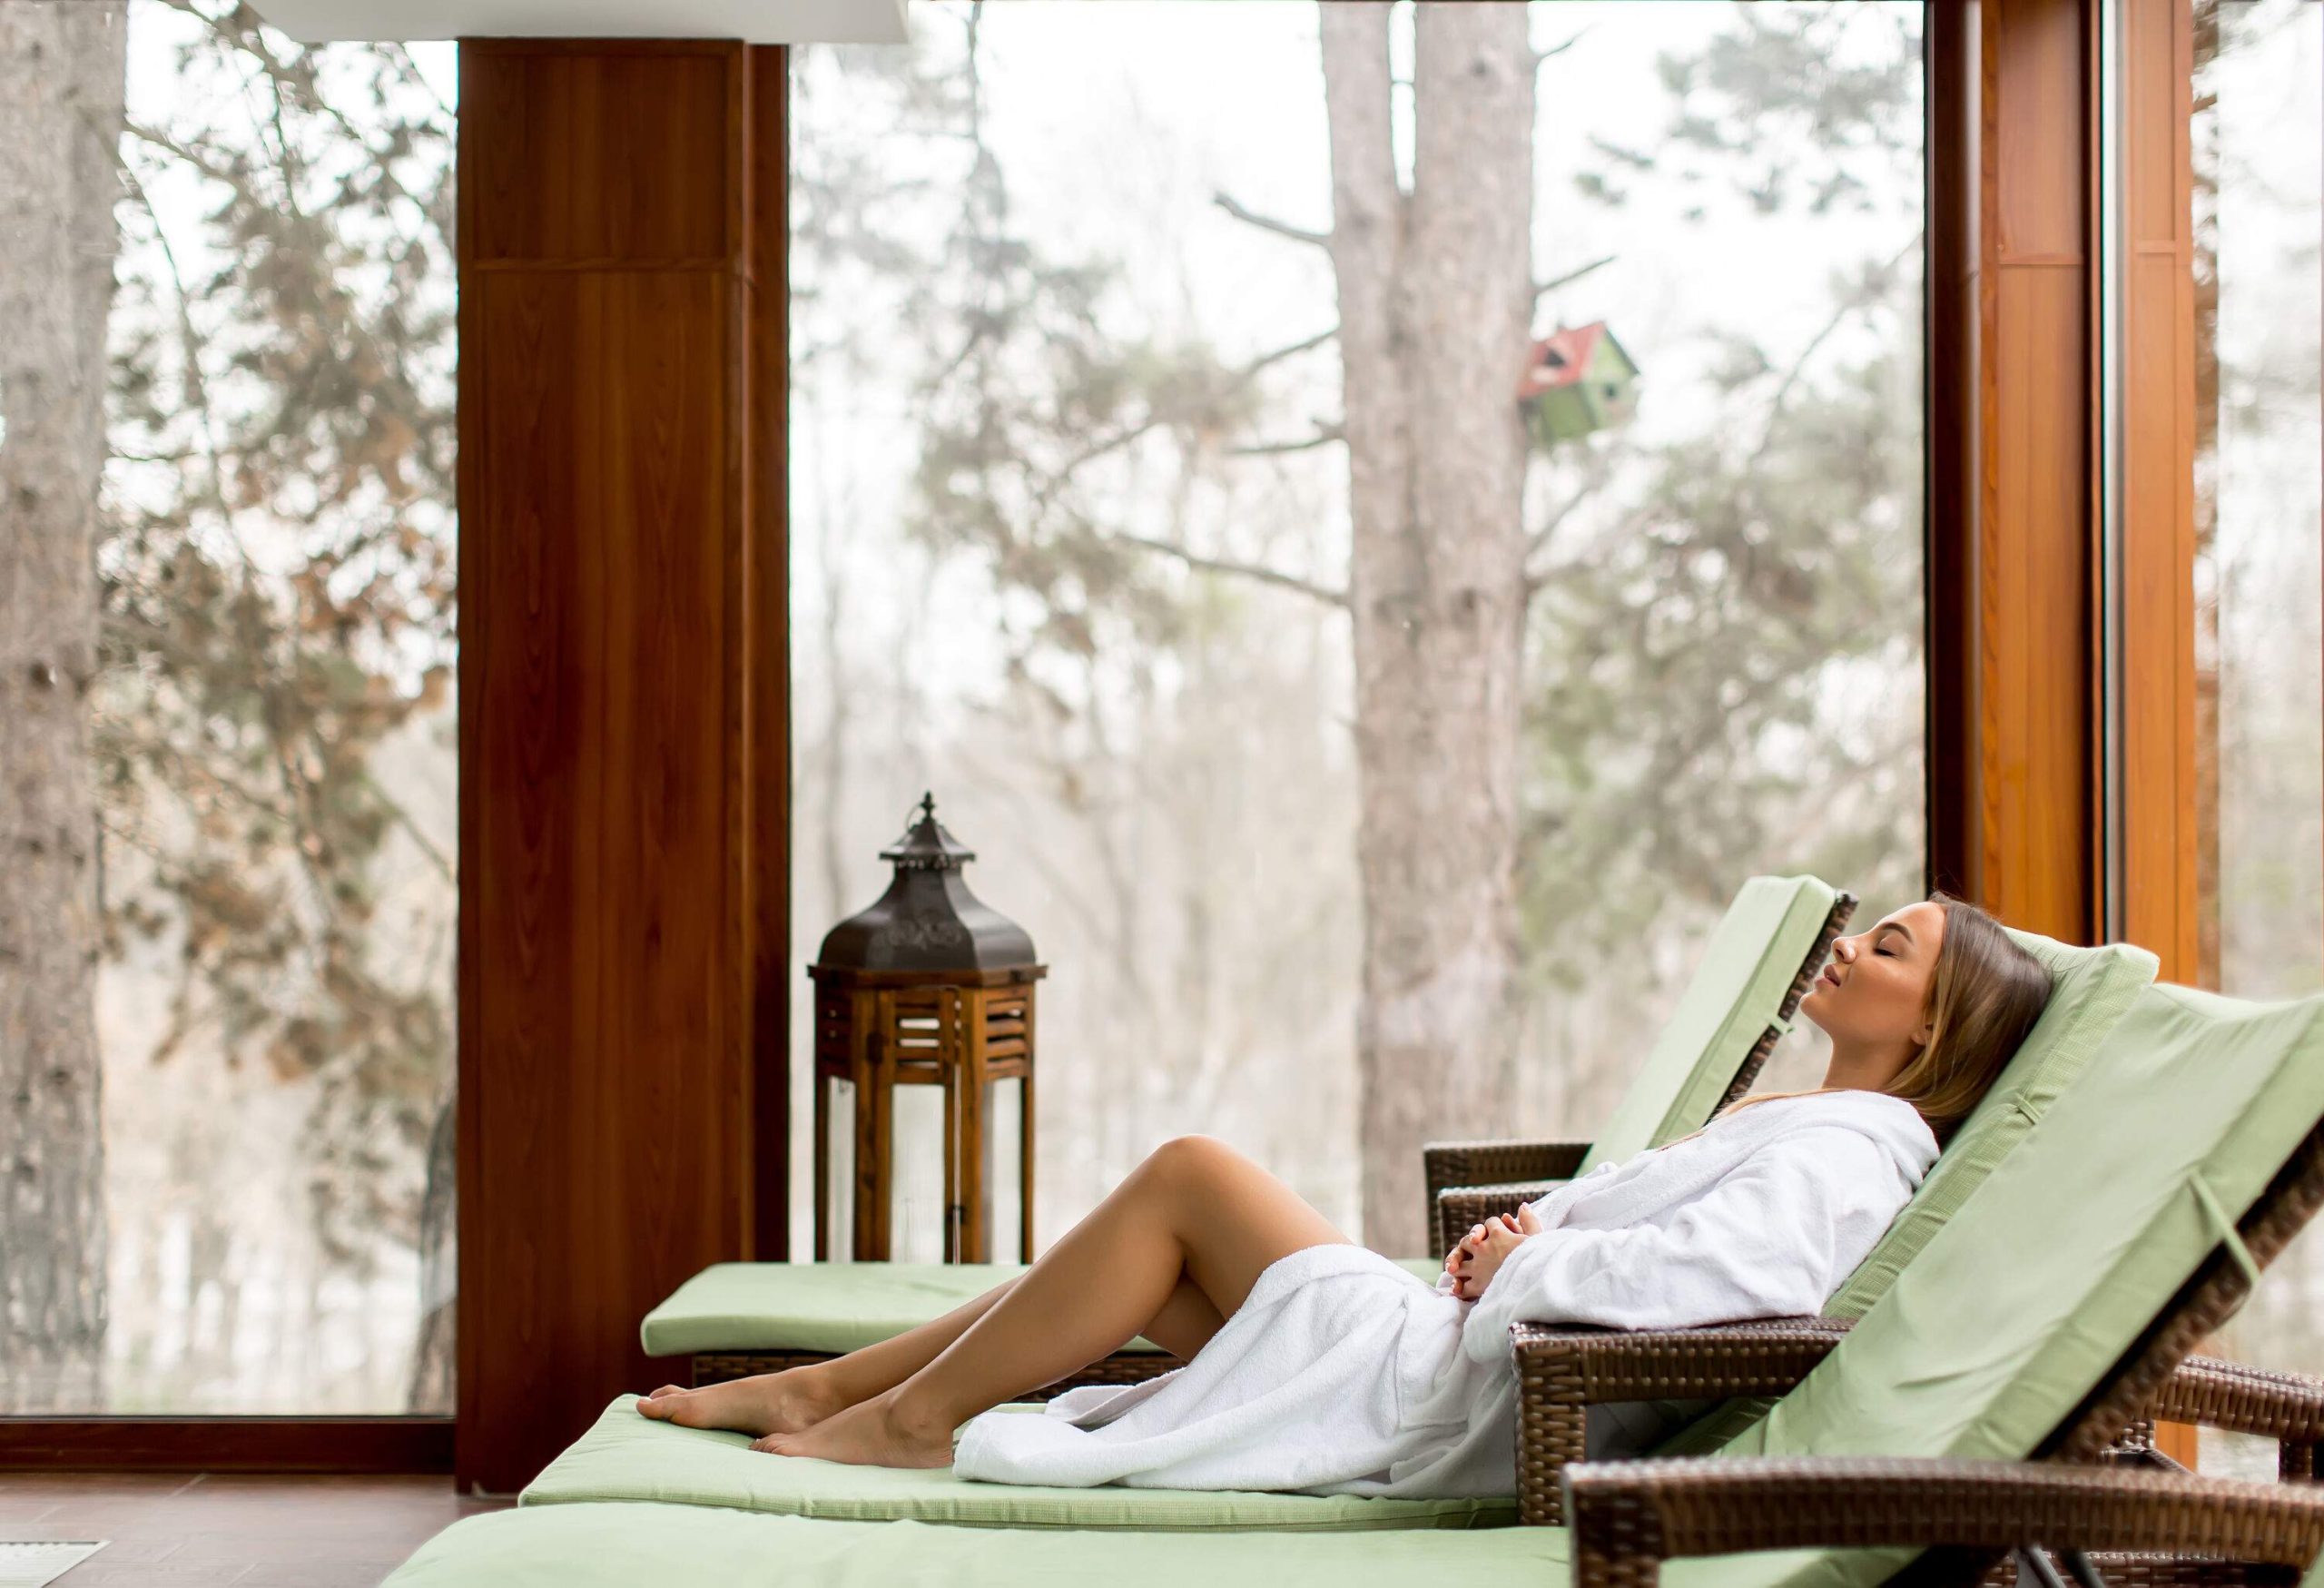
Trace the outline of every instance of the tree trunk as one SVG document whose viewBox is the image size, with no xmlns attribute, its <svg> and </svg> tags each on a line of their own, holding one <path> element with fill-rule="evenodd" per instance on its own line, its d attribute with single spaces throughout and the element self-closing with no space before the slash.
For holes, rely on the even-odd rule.
<svg viewBox="0 0 2324 1588">
<path fill-rule="evenodd" d="M 406 1412 L 416 1415 L 450 1415 L 455 1408 L 457 1339 L 457 1096 L 448 1090 L 431 1128 L 419 1219 L 420 1319 L 408 1388 Z"/>
<path fill-rule="evenodd" d="M 95 798 L 87 699 L 97 665 L 96 585 L 93 557 L 98 484 L 105 455 L 106 322 L 113 288 L 117 145 L 123 123 L 126 18 L 122 0 L 0 0 L 0 1411 L 101 1410 L 106 1240 L 94 986 L 98 946 Z"/>
<path fill-rule="evenodd" d="M 1359 846 L 1364 922 L 1358 1034 L 1364 1238 L 1374 1248 L 1402 1255 L 1423 1249 L 1420 1146 L 1431 1137 L 1490 1135 L 1509 1110 L 1518 935 L 1514 885 L 1522 619 L 1524 436 L 1514 396 L 1530 334 L 1533 74 L 1525 6 L 1489 4 L 1418 6 L 1413 93 L 1416 134 L 1413 191 L 1401 191 L 1392 143 L 1387 6 L 1325 4 L 1319 9 L 1335 208 L 1330 249 L 1338 287 L 1353 536 L 1351 593 L 1362 805 Z"/>
</svg>

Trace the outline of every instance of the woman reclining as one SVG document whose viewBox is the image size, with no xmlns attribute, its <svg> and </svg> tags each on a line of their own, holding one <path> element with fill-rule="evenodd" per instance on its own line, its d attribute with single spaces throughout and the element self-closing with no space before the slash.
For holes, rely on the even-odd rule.
<svg viewBox="0 0 2324 1588">
<path fill-rule="evenodd" d="M 1434 1286 L 1348 1239 L 1283 1182 L 1216 1139 L 1193 1135 L 1165 1142 L 1028 1270 L 937 1320 L 830 1361 L 687 1391 L 668 1386 L 636 1404 L 646 1417 L 752 1434 L 757 1449 L 852 1464 L 954 1468 L 960 1476 L 1022 1483 L 1281 1490 L 1420 1498 L 1512 1494 L 1516 1385 L 1507 1328 L 1520 1320 L 1666 1328 L 1817 1312 L 1876 1242 L 2038 1018 L 2050 994 L 2048 973 L 1979 909 L 1938 894 L 1841 941 L 1799 1008 L 1831 1038 L 1830 1063 L 1817 1090 L 1745 1099 L 1691 1136 L 1592 1172 L 1461 1240 Z M 1186 1363 L 1142 1385 L 1074 1388 L 1036 1414 L 991 1410 L 1107 1356 L 1140 1333 Z"/>
</svg>

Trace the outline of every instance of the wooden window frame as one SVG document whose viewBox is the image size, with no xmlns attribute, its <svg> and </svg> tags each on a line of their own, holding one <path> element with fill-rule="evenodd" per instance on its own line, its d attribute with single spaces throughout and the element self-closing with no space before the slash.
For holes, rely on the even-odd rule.
<svg viewBox="0 0 2324 1588">
<path fill-rule="evenodd" d="M 2093 505 L 2107 498 L 2093 436 L 2099 319 L 2093 272 L 2096 123 L 2091 103 L 2098 6 L 2116 0 L 1927 0 L 1926 644 L 1928 865 L 1931 882 L 1969 893 L 2024 925 L 2073 941 L 2091 941 L 2116 910 L 2102 860 L 2103 769 L 2120 750 L 2101 720 L 2112 688 L 2134 719 L 2149 672 L 2102 670 L 2099 618 L 2107 578 Z M 766 488 L 745 491 L 744 605 L 766 642 L 728 729 L 741 740 L 755 797 L 749 820 L 748 1060 L 733 1080 L 760 1163 L 739 1186 L 747 1253 L 778 1258 L 788 1252 L 788 1002 L 786 414 L 783 51 L 752 50 L 745 73 L 771 122 L 753 126 L 741 198 L 749 245 L 738 272 L 757 305 L 749 311 L 742 384 L 737 464 Z M 0 1418 L 0 1465 L 338 1472 L 446 1471 L 478 1424 L 435 1417 Z M 2177 545 L 2145 486 L 2125 497 L 2126 632 L 2161 588 L 2140 571 Z M 2182 877 L 2182 855 L 2131 843 L 2120 896 L 2136 937 L 2151 912 L 2178 908 L 2150 876 Z M 2174 780 L 2148 774 L 2153 745 L 2138 737 L 2122 758 L 2125 839 Z M 460 1287 L 460 1406 L 476 1407 L 482 1385 L 480 1288 Z M 460 1165 L 464 1192 L 473 1187 L 485 1137 L 464 1108 Z M 461 1251 L 481 1255 L 478 1198 L 463 1196 Z M 484 1055 L 464 1039 L 459 1061 L 464 1100 Z M 462 1029 L 469 1018 L 472 969 L 464 952 Z M 473 876 L 463 855 L 463 912 Z M 502 1247 L 529 1232 L 498 1230 Z"/>
</svg>

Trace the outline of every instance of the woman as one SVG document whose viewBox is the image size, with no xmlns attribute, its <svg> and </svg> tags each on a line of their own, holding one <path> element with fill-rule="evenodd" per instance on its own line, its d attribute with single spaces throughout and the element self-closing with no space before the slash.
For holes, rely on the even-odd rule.
<svg viewBox="0 0 2324 1588">
<path fill-rule="evenodd" d="M 2046 1005 L 2049 976 L 1981 910 L 1938 894 L 1842 940 L 1799 1008 L 1831 1037 L 1831 1062 L 1817 1091 L 1745 1100 L 1693 1136 L 1595 1171 L 1459 1243 L 1434 1287 L 1347 1239 L 1282 1182 L 1216 1139 L 1190 1136 L 1164 1143 L 1026 1272 L 930 1324 L 828 1362 L 694 1390 L 667 1386 L 636 1404 L 647 1417 L 753 1434 L 756 1449 L 847 1463 L 955 1469 L 961 1476 L 1029 1483 L 1265 1489 L 1426 1498 L 1512 1494 L 1515 1380 L 1506 1331 L 1519 1318 L 1662 1328 L 1817 1311 L 1871 1248 Z M 990 1409 L 1086 1366 L 1140 1333 L 1187 1363 L 1141 1386 L 1071 1389 L 1038 1414 Z"/>
</svg>

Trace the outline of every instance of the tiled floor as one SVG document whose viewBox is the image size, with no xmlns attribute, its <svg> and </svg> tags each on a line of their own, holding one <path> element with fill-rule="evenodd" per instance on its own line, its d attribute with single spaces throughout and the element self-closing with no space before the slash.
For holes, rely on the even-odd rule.
<svg viewBox="0 0 2324 1588">
<path fill-rule="evenodd" d="M 362 1477 L 163 1474 L 0 1474 L 0 1539 L 104 1538 L 110 1546 L 59 1579 L 55 1588 L 100 1588 L 126 1584 L 173 1588 L 374 1588 L 422 1542 L 460 1517 L 496 1508 L 503 1503 L 458 1498 L 447 1476 Z"/>
</svg>

